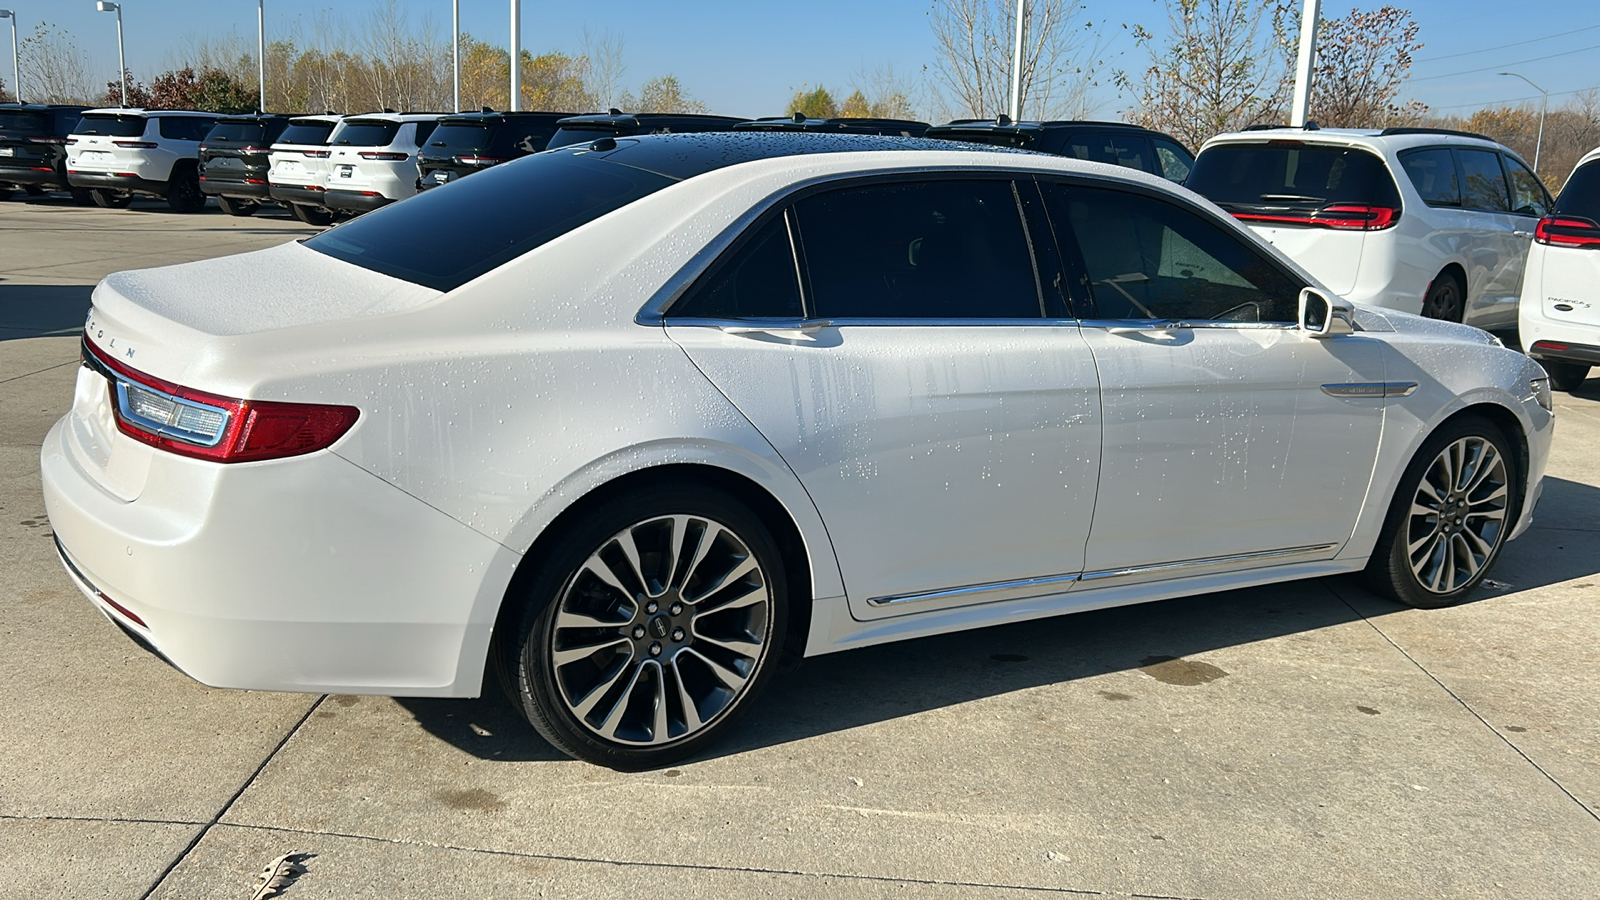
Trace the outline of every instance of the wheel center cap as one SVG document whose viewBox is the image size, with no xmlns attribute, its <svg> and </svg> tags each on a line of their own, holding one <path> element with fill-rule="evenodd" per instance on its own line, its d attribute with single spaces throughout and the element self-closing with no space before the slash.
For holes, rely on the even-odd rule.
<svg viewBox="0 0 1600 900">
<path fill-rule="evenodd" d="M 648 622 L 647 627 L 651 635 L 658 639 L 666 638 L 669 634 L 671 630 L 670 620 L 668 616 L 664 615 L 660 615 L 653 618 Z"/>
</svg>

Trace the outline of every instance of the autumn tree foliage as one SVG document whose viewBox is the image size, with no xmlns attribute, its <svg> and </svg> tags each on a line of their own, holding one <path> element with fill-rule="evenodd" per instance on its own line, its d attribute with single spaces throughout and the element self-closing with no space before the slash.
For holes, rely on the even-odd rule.
<svg viewBox="0 0 1600 900">
<path fill-rule="evenodd" d="M 1352 127 L 1367 128 L 1418 123 L 1428 109 L 1423 103 L 1401 100 L 1402 88 L 1416 51 L 1424 45 L 1418 40 L 1419 27 L 1408 10 L 1386 5 L 1370 12 L 1353 9 L 1346 17 L 1320 21 L 1311 95 L 1310 118 L 1323 127 Z"/>
<path fill-rule="evenodd" d="M 650 79 L 644 83 L 637 97 L 625 90 L 618 97 L 619 107 L 630 112 L 691 114 L 705 114 L 709 112 L 707 105 L 691 97 L 677 77 L 671 74 Z"/>
<path fill-rule="evenodd" d="M 254 87 L 248 87 L 236 77 L 215 68 L 205 68 L 198 73 L 188 66 L 181 69 L 165 72 L 147 87 L 129 77 L 127 102 L 122 102 L 122 81 L 107 82 L 107 91 L 101 102 L 105 105 L 174 110 L 195 110 L 228 114 L 248 113 L 258 109 L 258 90 Z"/>
<path fill-rule="evenodd" d="M 814 88 L 808 89 L 804 86 L 793 95 L 786 110 L 789 115 L 801 114 L 809 118 L 832 118 L 839 115 L 839 108 L 835 99 L 825 86 L 819 84 Z"/>
</svg>

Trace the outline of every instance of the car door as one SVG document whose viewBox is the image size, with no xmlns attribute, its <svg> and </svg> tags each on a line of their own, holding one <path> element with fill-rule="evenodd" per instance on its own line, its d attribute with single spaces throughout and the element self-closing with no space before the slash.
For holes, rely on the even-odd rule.
<svg viewBox="0 0 1600 900">
<path fill-rule="evenodd" d="M 1317 340 L 1294 326 L 1301 282 L 1252 241 L 1205 212 L 1133 186 L 1057 181 L 1043 184 L 1046 207 L 1059 239 L 1076 251 L 1082 267 L 1076 283 L 1097 312 L 1080 326 L 1100 372 L 1103 434 L 1100 484 L 1080 589 L 1212 570 L 1331 558 L 1350 536 L 1369 484 L 1378 442 L 1384 392 L 1382 344 L 1360 334 Z"/>
<path fill-rule="evenodd" d="M 1469 290 L 1463 319 L 1469 324 L 1491 327 L 1514 324 L 1516 300 L 1520 295 L 1523 266 L 1527 251 L 1526 240 L 1517 236 L 1519 218 L 1511 214 L 1509 188 L 1499 153 L 1488 149 L 1458 147 L 1453 149 L 1460 175 L 1464 208 L 1470 211 L 1473 230 L 1468 253 L 1474 272 L 1469 273 Z"/>
<path fill-rule="evenodd" d="M 1099 401 L 1094 363 L 1074 320 L 1045 317 L 1022 196 L 1009 178 L 964 176 L 861 182 L 815 190 L 759 221 L 667 314 L 668 332 L 787 462 L 813 499 L 828 529 L 854 615 L 866 619 L 1063 592 L 1080 571 L 1093 510 L 1100 444 Z"/>
</svg>

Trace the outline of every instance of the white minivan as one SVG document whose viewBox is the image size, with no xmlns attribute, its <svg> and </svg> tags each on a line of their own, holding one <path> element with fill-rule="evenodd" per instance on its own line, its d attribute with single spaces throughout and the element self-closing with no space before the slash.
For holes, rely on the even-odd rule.
<svg viewBox="0 0 1600 900">
<path fill-rule="evenodd" d="M 1600 147 L 1583 157 L 1564 186 L 1551 213 L 1539 221 L 1528 260 L 1519 319 L 1519 333 L 1522 345 L 1550 374 L 1553 387 L 1565 391 L 1577 390 L 1587 378 L 1591 367 L 1600 363 Z"/>
<path fill-rule="evenodd" d="M 1536 222 L 1550 210 L 1551 198 L 1537 177 L 1515 153 L 1484 136 L 1431 128 L 1323 129 L 1259 128 L 1217 136 L 1203 146 L 1185 185 L 1230 212 L 1346 299 L 1494 330 L 1515 327 L 1525 262 Z"/>
</svg>

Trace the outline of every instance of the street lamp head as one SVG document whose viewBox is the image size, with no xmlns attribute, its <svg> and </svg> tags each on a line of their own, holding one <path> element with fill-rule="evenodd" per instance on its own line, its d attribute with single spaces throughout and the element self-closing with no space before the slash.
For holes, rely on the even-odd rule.
<svg viewBox="0 0 1600 900">
<path fill-rule="evenodd" d="M 108 12 L 115 12 L 119 11 L 119 4 L 115 2 L 110 2 L 110 0 L 97 0 L 96 7 L 97 11 Z"/>
<path fill-rule="evenodd" d="M 0 19 L 13 18 L 14 13 L 10 10 L 0 9 Z"/>
</svg>

